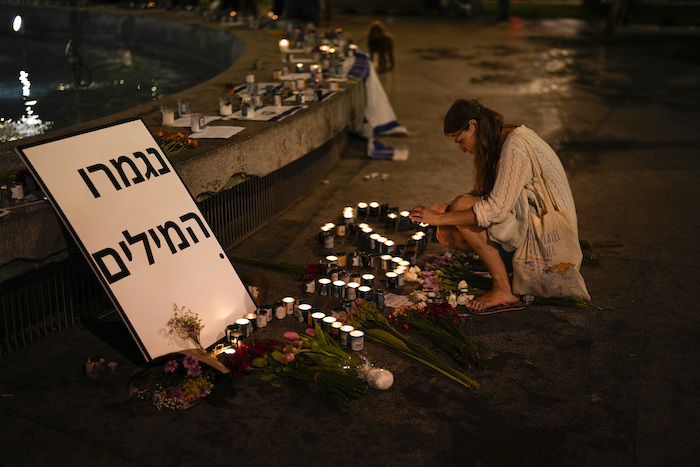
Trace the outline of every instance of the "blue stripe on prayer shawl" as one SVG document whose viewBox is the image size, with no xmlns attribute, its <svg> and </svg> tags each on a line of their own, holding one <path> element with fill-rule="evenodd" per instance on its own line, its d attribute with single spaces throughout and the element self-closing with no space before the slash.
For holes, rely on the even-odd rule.
<svg viewBox="0 0 700 467">
<path fill-rule="evenodd" d="M 375 140 L 373 143 L 373 148 L 369 156 L 374 159 L 391 160 L 393 159 L 394 149 L 381 143 L 381 142 Z"/>
<path fill-rule="evenodd" d="M 355 51 L 355 59 L 354 63 L 348 72 L 348 76 L 354 76 L 361 77 L 363 81 L 367 80 L 370 74 L 370 69 L 371 63 L 368 55 L 361 52 Z"/>
<path fill-rule="evenodd" d="M 303 108 L 303 106 L 295 106 L 286 111 L 270 119 L 269 121 L 277 121 L 286 116 L 298 110 Z"/>
<path fill-rule="evenodd" d="M 397 127 L 400 126 L 398 122 L 394 120 L 392 121 L 378 126 L 373 129 L 374 133 L 378 133 L 380 134 Z"/>
</svg>

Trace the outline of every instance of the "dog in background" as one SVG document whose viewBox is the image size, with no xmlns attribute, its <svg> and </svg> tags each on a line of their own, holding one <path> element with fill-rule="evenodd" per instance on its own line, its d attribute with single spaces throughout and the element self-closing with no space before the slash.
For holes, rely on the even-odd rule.
<svg viewBox="0 0 700 467">
<path fill-rule="evenodd" d="M 393 70 L 395 64 L 394 57 L 394 40 L 392 35 L 387 32 L 384 24 L 380 21 L 375 21 L 370 24 L 367 40 L 368 49 L 372 63 L 375 63 L 375 58 L 378 59 L 377 69 L 378 73 L 384 73 Z"/>
</svg>

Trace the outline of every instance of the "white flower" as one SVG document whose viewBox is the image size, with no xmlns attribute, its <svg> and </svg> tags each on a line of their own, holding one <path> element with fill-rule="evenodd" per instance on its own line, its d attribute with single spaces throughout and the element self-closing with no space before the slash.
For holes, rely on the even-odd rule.
<svg viewBox="0 0 700 467">
<path fill-rule="evenodd" d="M 248 289 L 253 299 L 258 299 L 259 295 L 258 287 L 256 286 L 248 286 Z"/>
<path fill-rule="evenodd" d="M 451 259 L 453 255 L 454 254 L 450 251 L 446 251 L 444 254 L 444 257 L 448 259 Z"/>
<path fill-rule="evenodd" d="M 453 307 L 454 308 L 456 308 L 458 301 L 457 303 L 457 298 L 455 294 L 451 292 L 447 299 L 449 305 Z"/>
<path fill-rule="evenodd" d="M 424 292 L 418 291 L 417 290 L 414 294 L 418 301 L 425 301 L 427 300 L 427 296 Z"/>
<path fill-rule="evenodd" d="M 430 292 L 427 292 L 427 297 L 430 298 L 434 298 L 436 297 L 436 293 L 432 291 L 428 291 Z"/>
<path fill-rule="evenodd" d="M 465 280 L 461 280 L 458 285 L 457 288 L 460 292 L 467 292 L 468 290 L 468 285 Z"/>
<path fill-rule="evenodd" d="M 474 299 L 475 295 L 471 294 L 460 294 L 457 298 L 457 303 L 460 305 L 465 305 L 469 302 Z"/>
<path fill-rule="evenodd" d="M 415 266 L 409 268 L 406 272 L 404 277 L 406 282 L 407 281 L 412 282 L 417 282 L 422 281 L 422 277 L 421 279 L 420 274 L 421 271 L 419 267 Z"/>
<path fill-rule="evenodd" d="M 426 301 L 421 301 L 417 303 L 416 302 L 416 306 L 418 306 L 420 308 L 425 308 L 427 305 Z"/>
</svg>

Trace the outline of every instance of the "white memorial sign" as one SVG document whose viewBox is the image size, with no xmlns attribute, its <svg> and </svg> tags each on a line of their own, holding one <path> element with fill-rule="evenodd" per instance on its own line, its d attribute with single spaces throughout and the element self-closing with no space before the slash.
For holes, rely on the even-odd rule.
<svg viewBox="0 0 700 467">
<path fill-rule="evenodd" d="M 19 147 L 18 152 L 44 189 L 47 196 L 95 271 L 145 357 L 151 359 L 169 353 L 195 347 L 192 342 L 182 340 L 169 334 L 166 324 L 173 314 L 173 304 L 196 312 L 203 324 L 200 341 L 205 348 L 223 337 L 227 325 L 255 310 L 256 306 L 185 186 L 141 120 L 134 120 L 46 142 Z"/>
</svg>

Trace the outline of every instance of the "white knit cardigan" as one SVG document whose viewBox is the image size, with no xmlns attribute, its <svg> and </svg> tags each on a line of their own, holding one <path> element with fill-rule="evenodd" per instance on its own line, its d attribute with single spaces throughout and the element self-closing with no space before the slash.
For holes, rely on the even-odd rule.
<svg viewBox="0 0 700 467">
<path fill-rule="evenodd" d="M 478 225 L 486 229 L 491 240 L 501 244 L 506 251 L 514 251 L 522 242 L 527 234 L 528 226 L 528 212 L 533 208 L 536 197 L 541 195 L 535 188 L 531 157 L 538 157 L 544 173 L 552 188 L 554 198 L 560 210 L 572 212 L 573 222 L 577 225 L 574 200 L 563 166 L 553 149 L 532 130 L 524 126 L 520 126 L 509 133 L 505 140 L 502 148 L 494 186 L 488 197 L 479 200 L 473 207 Z"/>
</svg>

